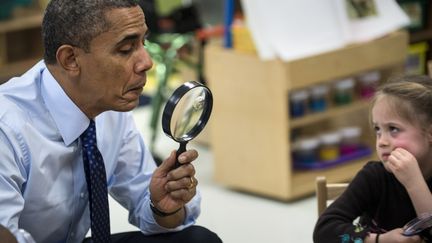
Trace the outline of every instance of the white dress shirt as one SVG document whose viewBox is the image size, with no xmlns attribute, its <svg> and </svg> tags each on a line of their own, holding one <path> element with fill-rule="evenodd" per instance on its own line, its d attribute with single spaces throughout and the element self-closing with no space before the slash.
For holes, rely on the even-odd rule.
<svg viewBox="0 0 432 243">
<path fill-rule="evenodd" d="M 83 165 L 81 145 L 79 137 L 89 125 L 89 120 L 85 115 L 69 98 L 50 73 L 42 60 L 21 77 L 14 78 L 0 86 L 0 223 L 8 228 L 20 242 L 54 243 L 59 242 L 81 242 L 90 228 L 90 220 L 88 204 L 88 195 Z M 149 185 L 152 173 L 156 167 L 154 161 L 134 123 L 131 112 L 121 112 L 107 111 L 96 117 L 97 143 L 104 160 L 107 176 L 109 194 L 129 211 L 129 221 L 146 234 L 150 234 L 180 230 L 195 223 L 200 211 L 201 198 L 199 192 L 186 206 L 187 217 L 184 224 L 174 229 L 166 229 L 156 224 L 149 206 Z"/>
</svg>

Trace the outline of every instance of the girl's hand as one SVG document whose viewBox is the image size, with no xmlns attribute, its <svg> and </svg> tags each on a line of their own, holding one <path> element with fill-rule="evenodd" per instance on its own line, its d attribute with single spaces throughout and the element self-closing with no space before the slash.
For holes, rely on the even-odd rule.
<svg viewBox="0 0 432 243">
<path fill-rule="evenodd" d="M 415 187 L 418 183 L 424 180 L 416 158 L 408 151 L 402 148 L 395 148 L 390 155 L 387 162 L 390 170 L 395 175 L 399 182 L 403 184 L 407 189 Z"/>
</svg>

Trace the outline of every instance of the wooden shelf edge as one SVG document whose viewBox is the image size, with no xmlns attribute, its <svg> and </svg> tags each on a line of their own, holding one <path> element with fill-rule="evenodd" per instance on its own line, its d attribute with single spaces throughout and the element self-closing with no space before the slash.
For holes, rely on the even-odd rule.
<svg viewBox="0 0 432 243">
<path fill-rule="evenodd" d="M 291 119 L 292 120 L 289 122 L 291 130 L 292 129 L 303 127 L 327 119 L 337 116 L 344 113 L 349 113 L 364 109 L 368 107 L 370 103 L 370 100 L 360 100 L 353 103 L 341 106 L 331 107 L 326 111 L 317 113 L 313 113 L 307 114 L 303 117 Z"/>
<path fill-rule="evenodd" d="M 4 64 L 0 64 L 0 82 L 1 84 L 1 79 L 7 79 L 12 77 L 15 76 L 23 74 L 26 71 L 39 61 L 42 59 L 40 58 L 30 58 L 28 59 L 11 63 Z"/>
<path fill-rule="evenodd" d="M 376 155 L 375 153 L 370 156 L 355 160 L 351 161 L 351 162 L 324 169 L 316 170 L 293 170 L 293 175 L 291 183 L 292 187 L 291 198 L 293 199 L 312 195 L 315 191 L 315 178 L 318 176 L 326 176 L 327 180 L 333 183 L 342 182 L 349 182 L 357 173 L 367 162 L 372 160 L 376 160 Z"/>
<path fill-rule="evenodd" d="M 24 13 L 13 17 L 11 19 L 0 21 L 0 34 L 2 34 L 8 32 L 17 31 L 21 30 L 41 27 L 42 20 L 43 18 L 43 14 L 41 10 L 37 10 L 31 9 L 33 10 L 28 10 Z"/>
</svg>

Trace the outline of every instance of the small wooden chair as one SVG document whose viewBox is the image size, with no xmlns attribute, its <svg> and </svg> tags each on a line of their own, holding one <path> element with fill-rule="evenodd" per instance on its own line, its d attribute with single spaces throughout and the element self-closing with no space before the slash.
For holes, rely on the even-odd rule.
<svg viewBox="0 0 432 243">
<path fill-rule="evenodd" d="M 322 176 L 318 176 L 316 179 L 316 192 L 318 211 L 318 216 L 320 216 L 331 202 L 333 201 L 340 195 L 344 192 L 348 185 L 348 183 L 327 183 L 326 178 L 327 177 Z"/>
</svg>

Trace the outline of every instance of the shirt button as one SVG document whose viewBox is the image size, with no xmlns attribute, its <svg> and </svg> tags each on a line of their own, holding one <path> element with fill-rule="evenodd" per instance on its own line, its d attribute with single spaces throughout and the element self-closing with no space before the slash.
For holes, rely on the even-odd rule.
<svg viewBox="0 0 432 243">
<path fill-rule="evenodd" d="M 85 194 L 86 193 L 82 192 L 80 194 L 80 198 L 84 198 Z"/>
<path fill-rule="evenodd" d="M 76 235 L 74 234 L 76 233 L 72 232 L 70 233 L 71 237 L 74 237 Z"/>
</svg>

